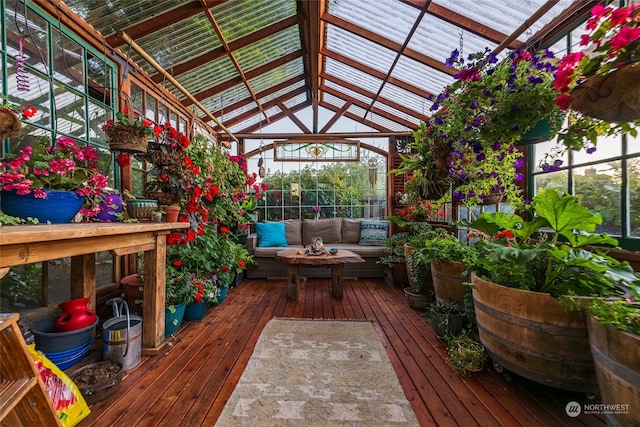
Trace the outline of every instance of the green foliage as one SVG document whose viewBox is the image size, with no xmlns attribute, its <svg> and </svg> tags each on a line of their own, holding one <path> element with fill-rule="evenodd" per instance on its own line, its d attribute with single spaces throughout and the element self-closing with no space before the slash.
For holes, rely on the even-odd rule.
<svg viewBox="0 0 640 427">
<path fill-rule="evenodd" d="M 458 372 L 464 374 L 482 369 L 487 359 L 483 346 L 473 340 L 465 333 L 454 337 L 448 336 L 444 338 L 447 345 L 447 351 L 449 355 L 448 364 Z"/>
<path fill-rule="evenodd" d="M 601 221 L 600 215 L 592 213 L 578 203 L 577 197 L 569 195 L 560 195 L 552 188 L 534 197 L 529 214 L 535 216 L 528 222 L 518 215 L 511 216 L 500 213 L 483 213 L 478 220 L 472 222 L 470 226 L 491 236 L 495 240 L 483 240 L 475 244 L 479 254 L 475 267 L 481 274 L 502 285 L 542 292 L 547 292 L 556 297 L 565 295 L 600 296 L 616 294 L 621 288 L 638 286 L 640 282 L 629 264 L 615 259 L 604 252 L 604 247 L 617 246 L 617 241 L 606 234 L 590 234 Z"/>
<path fill-rule="evenodd" d="M 468 265 L 473 265 L 477 257 L 477 253 L 474 247 L 470 246 L 459 241 L 455 235 L 441 228 L 437 228 L 433 230 L 430 238 L 425 240 L 423 246 L 418 249 L 416 256 L 420 257 L 421 262 L 425 263 L 433 261 L 456 261 L 464 263 Z"/>
<path fill-rule="evenodd" d="M 636 291 L 631 297 L 626 297 L 607 299 L 598 298 L 593 300 L 588 306 L 589 313 L 594 316 L 599 323 L 605 326 L 611 326 L 617 329 L 638 335 L 640 335 L 640 306 L 637 301 L 640 301 L 640 293 Z"/>
<path fill-rule="evenodd" d="M 404 232 L 402 233 L 397 233 L 389 237 L 385 242 L 385 246 L 391 249 L 391 253 L 389 255 L 381 257 L 378 259 L 377 263 L 385 266 L 391 268 L 397 263 L 405 263 L 404 250 L 404 245 L 408 242 L 411 237 L 409 233 Z"/>
</svg>

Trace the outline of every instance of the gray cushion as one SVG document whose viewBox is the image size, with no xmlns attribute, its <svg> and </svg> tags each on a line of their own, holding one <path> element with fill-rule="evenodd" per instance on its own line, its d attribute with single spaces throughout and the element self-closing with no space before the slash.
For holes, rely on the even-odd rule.
<svg viewBox="0 0 640 427">
<path fill-rule="evenodd" d="M 360 220 L 356 219 L 342 218 L 342 242 L 352 244 L 358 244 L 360 237 Z"/>
<path fill-rule="evenodd" d="M 325 245 L 331 243 L 341 243 L 341 228 L 342 222 L 341 218 L 330 218 L 328 219 L 324 219 L 314 220 L 304 219 L 302 228 L 303 244 L 306 245 L 310 244 L 313 237 L 319 236 L 322 238 Z"/>
<path fill-rule="evenodd" d="M 302 220 L 289 219 L 291 220 L 285 220 L 285 230 L 286 238 L 288 245 L 302 245 Z"/>
</svg>

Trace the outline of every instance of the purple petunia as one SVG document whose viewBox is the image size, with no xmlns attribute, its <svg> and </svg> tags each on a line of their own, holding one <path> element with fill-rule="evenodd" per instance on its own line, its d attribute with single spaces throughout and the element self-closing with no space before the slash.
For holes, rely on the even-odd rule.
<svg viewBox="0 0 640 427">
<path fill-rule="evenodd" d="M 514 164 L 514 168 L 517 169 L 521 168 L 524 164 L 524 163 L 523 159 L 518 159 Z"/>
</svg>

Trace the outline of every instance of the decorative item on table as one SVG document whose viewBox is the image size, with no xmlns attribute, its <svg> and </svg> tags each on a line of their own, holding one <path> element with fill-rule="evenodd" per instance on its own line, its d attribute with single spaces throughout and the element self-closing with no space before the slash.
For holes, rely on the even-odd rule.
<svg viewBox="0 0 640 427">
<path fill-rule="evenodd" d="M 100 221 L 105 222 L 117 222 L 122 213 L 124 209 L 124 202 L 123 197 L 121 194 L 114 192 L 106 192 L 103 197 L 103 199 L 100 203 L 100 210 L 95 218 Z"/>
<path fill-rule="evenodd" d="M 132 199 L 127 201 L 127 212 L 130 218 L 135 218 L 139 220 L 151 220 L 152 216 L 152 212 L 156 211 L 158 208 L 158 201 L 153 199 Z"/>
<path fill-rule="evenodd" d="M 125 107 L 123 110 L 116 113 L 116 120 L 110 119 L 101 127 L 109 139 L 109 147 L 111 151 L 117 151 L 127 153 L 146 153 L 149 140 L 159 134 L 162 129 L 155 126 L 153 122 L 145 118 L 141 118 L 139 114 L 132 111 L 129 107 Z"/>
<path fill-rule="evenodd" d="M 53 146 L 47 138 L 41 138 L 35 146 L 27 146 L 14 154 L 9 154 L 0 164 L 1 209 L 5 214 L 34 222 L 66 223 L 72 220 L 78 212 L 87 217 L 95 217 L 100 211 L 100 203 L 103 197 L 103 191 L 107 184 L 107 178 L 98 171 L 98 156 L 95 150 L 89 146 L 81 148 L 70 137 L 60 137 Z M 41 208 L 47 199 L 56 207 Z"/>
<path fill-rule="evenodd" d="M 322 255 L 327 253 L 327 251 L 324 247 L 323 243 L 323 239 L 319 236 L 315 236 L 314 238 L 313 236 L 309 249 L 308 247 L 305 251 L 307 255 Z"/>
<path fill-rule="evenodd" d="M 5 138 L 18 136 L 22 129 L 22 124 L 21 119 L 26 120 L 31 118 L 35 115 L 37 111 L 34 107 L 27 103 L 22 107 L 16 104 L 9 102 L 6 96 L 0 93 L 0 140 L 4 140 Z"/>
<path fill-rule="evenodd" d="M 329 253 L 332 255 L 337 255 L 338 251 L 338 248 L 333 247 L 329 249 Z"/>
</svg>

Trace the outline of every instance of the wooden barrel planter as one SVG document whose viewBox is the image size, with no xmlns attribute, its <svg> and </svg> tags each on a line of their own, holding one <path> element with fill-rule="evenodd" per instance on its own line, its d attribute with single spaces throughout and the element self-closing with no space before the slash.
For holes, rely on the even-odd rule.
<svg viewBox="0 0 640 427">
<path fill-rule="evenodd" d="M 640 379 L 640 336 L 619 330 L 613 327 L 601 325 L 593 316 L 589 316 L 588 323 L 590 345 L 603 404 L 616 405 L 628 405 L 627 410 L 621 410 L 619 414 L 606 414 L 613 426 L 640 426 Z"/>
<path fill-rule="evenodd" d="M 583 313 L 575 311 L 565 311 L 550 294 L 529 291 L 506 287 L 481 279 L 474 272 L 470 275 L 473 283 L 473 299 L 480 340 L 489 355 L 492 359 L 497 370 L 503 368 L 533 381 L 563 390 L 592 393 L 599 389 L 590 350 L 586 318 Z"/>
<path fill-rule="evenodd" d="M 447 303 L 456 302 L 459 306 L 464 307 L 464 298 L 467 288 L 463 284 L 464 280 L 462 274 L 467 269 L 464 263 L 456 261 L 431 261 L 431 270 L 434 290 L 436 302 L 443 303 Z"/>
</svg>

